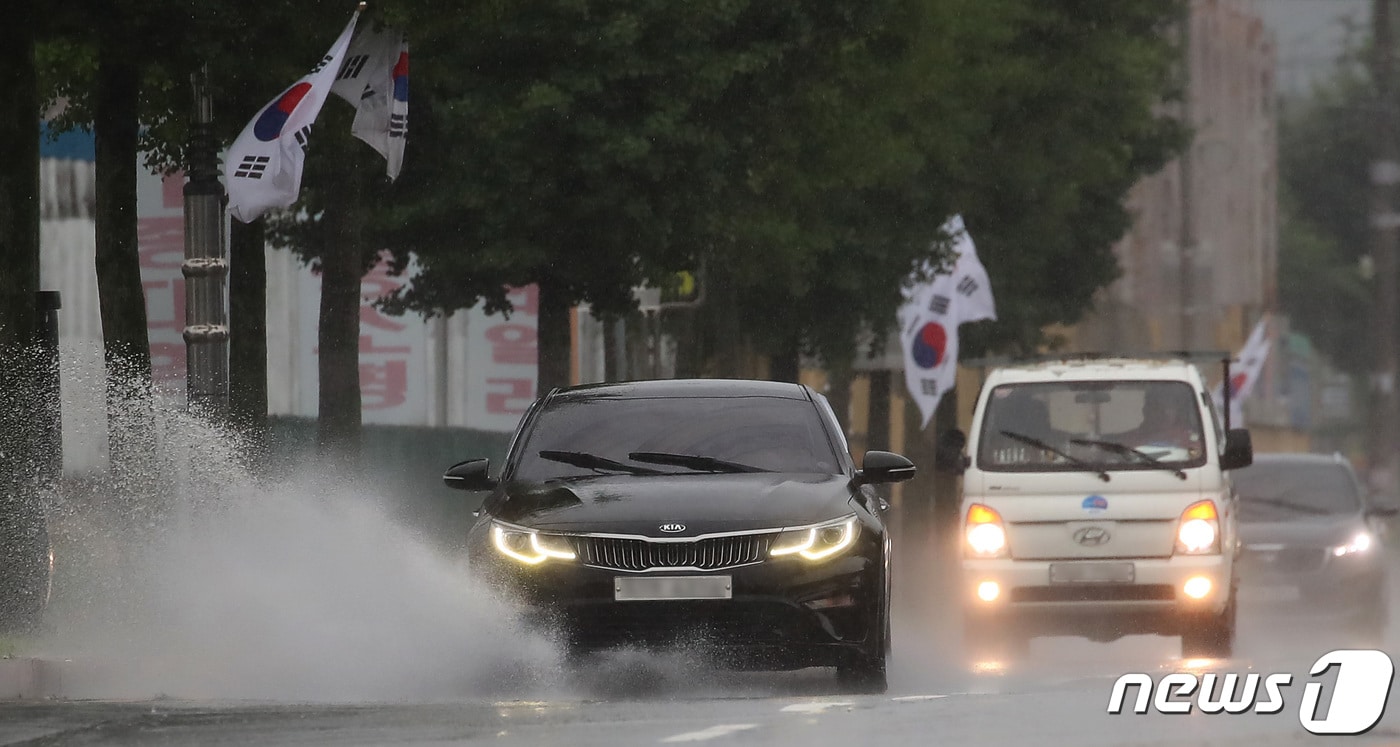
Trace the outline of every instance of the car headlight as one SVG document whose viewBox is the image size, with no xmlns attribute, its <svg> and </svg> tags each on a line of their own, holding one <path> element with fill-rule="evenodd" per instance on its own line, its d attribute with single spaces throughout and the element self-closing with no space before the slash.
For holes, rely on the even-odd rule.
<svg viewBox="0 0 1400 747">
<path fill-rule="evenodd" d="M 774 541 L 770 550 L 770 556 L 779 557 L 796 554 L 808 560 L 816 561 L 830 557 L 844 550 L 852 545 L 858 533 L 858 522 L 854 515 L 836 521 L 782 532 Z"/>
<path fill-rule="evenodd" d="M 545 535 L 529 529 L 496 523 L 492 527 L 493 544 L 500 553 L 520 562 L 530 565 L 535 565 L 551 558 L 562 560 L 574 560 L 576 556 L 569 546 L 565 538 L 557 535 Z"/>
<path fill-rule="evenodd" d="M 1349 542 L 1345 544 L 1333 547 L 1332 552 L 1333 556 L 1338 557 L 1366 552 L 1372 547 L 1373 539 L 1369 533 L 1364 531 L 1359 533 Z"/>
</svg>

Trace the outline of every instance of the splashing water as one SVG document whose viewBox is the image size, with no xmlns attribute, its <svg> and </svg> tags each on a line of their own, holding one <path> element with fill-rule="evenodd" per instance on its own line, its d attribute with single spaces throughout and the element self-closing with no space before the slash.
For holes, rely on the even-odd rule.
<svg viewBox="0 0 1400 747">
<path fill-rule="evenodd" d="M 66 694 L 78 697 L 154 697 L 337 701 L 449 699 L 500 688 L 503 681 L 534 688 L 557 677 L 559 657 L 547 640 L 518 626 L 512 610 L 471 579 L 460 556 L 442 550 L 392 518 L 392 502 L 358 485 L 295 468 L 269 478 L 275 464 L 247 465 L 247 449 L 232 435 L 174 407 L 149 408 L 135 398 L 116 428 L 145 432 L 119 468 L 92 481 L 70 481 L 51 498 L 58 568 L 43 648 L 75 661 Z"/>
</svg>

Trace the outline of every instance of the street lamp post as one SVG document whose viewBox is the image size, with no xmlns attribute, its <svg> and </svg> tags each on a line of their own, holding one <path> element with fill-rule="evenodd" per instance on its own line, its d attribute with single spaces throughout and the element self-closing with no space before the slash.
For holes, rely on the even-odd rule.
<svg viewBox="0 0 1400 747">
<path fill-rule="evenodd" d="M 187 348 L 187 402 L 190 409 L 218 418 L 226 417 L 229 407 L 229 369 L 228 346 L 229 331 L 225 295 L 229 267 L 224 250 L 224 189 L 218 177 L 217 145 L 212 132 L 212 102 L 207 86 L 207 68 L 193 75 L 195 110 L 189 154 L 188 180 L 184 188 L 185 259 L 181 269 L 186 281 L 186 321 L 183 335 Z"/>
</svg>

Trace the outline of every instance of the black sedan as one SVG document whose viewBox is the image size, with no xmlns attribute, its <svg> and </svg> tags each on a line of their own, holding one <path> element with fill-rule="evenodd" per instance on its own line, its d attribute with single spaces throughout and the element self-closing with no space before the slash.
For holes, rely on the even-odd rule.
<svg viewBox="0 0 1400 747">
<path fill-rule="evenodd" d="M 672 380 L 584 386 L 554 390 L 531 405 L 513 438 L 498 479 L 491 479 L 485 458 L 458 463 L 443 476 L 448 486 L 490 492 L 467 539 L 470 566 L 557 630 L 573 656 L 615 647 L 683 647 L 730 666 L 776 670 L 833 665 L 845 686 L 862 691 L 884 692 L 890 637 L 890 540 L 881 514 L 886 506 L 871 485 L 906 480 L 915 472 L 908 459 L 888 452 L 868 451 L 857 469 L 827 400 L 804 385 L 731 380 Z"/>
<path fill-rule="evenodd" d="M 1336 632 L 1341 640 L 1369 647 L 1381 644 L 1388 618 L 1386 566 L 1381 518 L 1395 514 L 1394 507 L 1369 505 L 1350 463 L 1340 455 L 1283 453 L 1257 455 L 1252 466 L 1231 473 L 1240 501 L 1240 527 L 1244 545 L 1241 561 L 1239 598 L 1243 608 L 1269 612 L 1270 625 L 1294 623 L 1322 633 Z"/>
</svg>

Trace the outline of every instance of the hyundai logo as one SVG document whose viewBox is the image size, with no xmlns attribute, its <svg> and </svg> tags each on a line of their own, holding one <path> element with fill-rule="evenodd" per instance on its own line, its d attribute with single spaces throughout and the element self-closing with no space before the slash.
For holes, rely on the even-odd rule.
<svg viewBox="0 0 1400 747">
<path fill-rule="evenodd" d="M 686 528 L 684 524 L 676 523 L 667 523 L 659 526 L 659 531 L 667 533 L 676 533 L 685 531 Z"/>
<path fill-rule="evenodd" d="M 1098 546 L 1106 544 L 1111 538 L 1110 532 L 1100 527 L 1092 526 L 1077 530 L 1073 535 L 1073 539 L 1079 544 L 1085 546 Z"/>
</svg>

